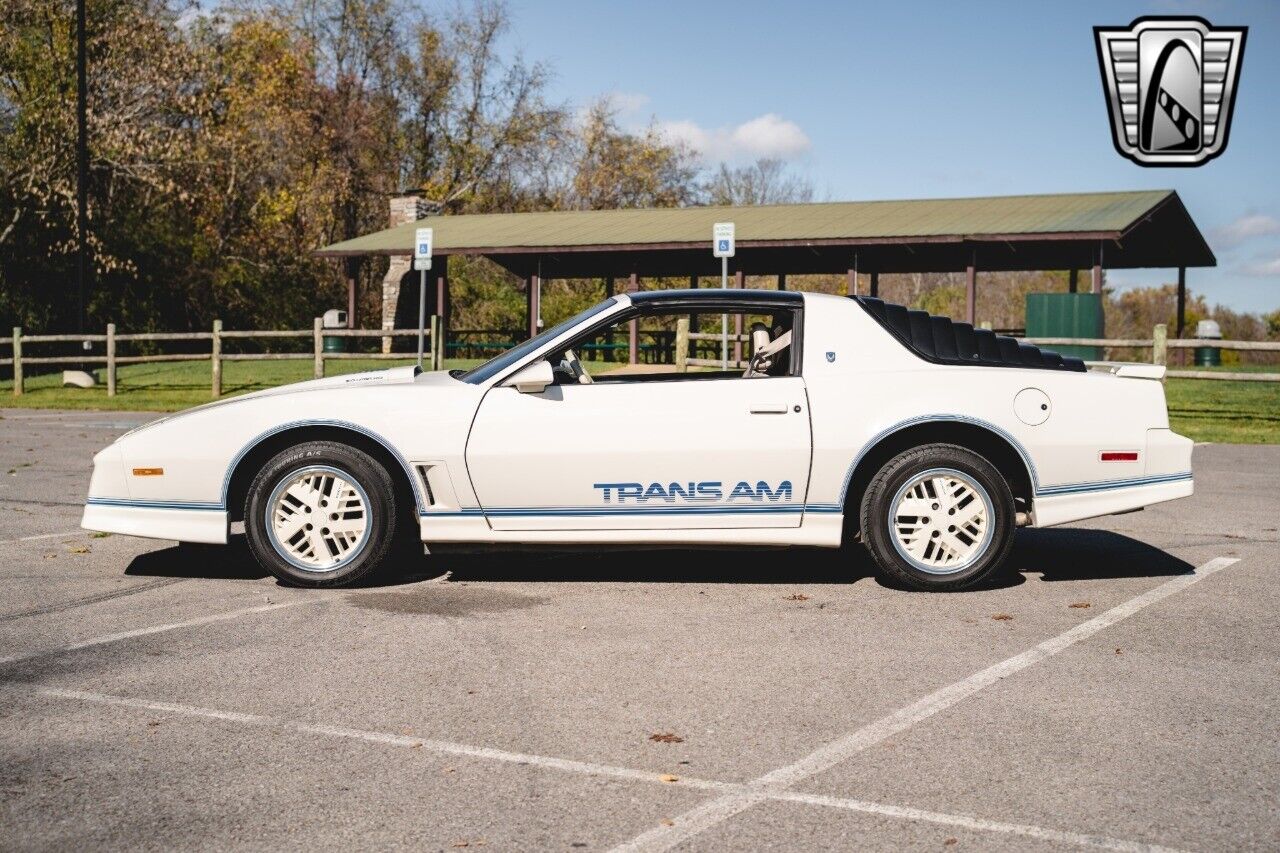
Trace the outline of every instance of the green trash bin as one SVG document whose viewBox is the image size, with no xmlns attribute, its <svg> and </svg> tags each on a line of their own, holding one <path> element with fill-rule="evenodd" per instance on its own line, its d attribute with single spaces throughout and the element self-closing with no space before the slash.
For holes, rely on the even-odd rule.
<svg viewBox="0 0 1280 853">
<path fill-rule="evenodd" d="M 323 328 L 345 328 L 347 324 L 347 311 L 339 309 L 330 309 L 323 314 L 322 323 Z M 343 353 L 347 351 L 347 337 L 327 336 L 323 336 L 322 348 L 325 353 Z"/>
<path fill-rule="evenodd" d="M 1195 365 L 1201 367 L 1216 367 L 1221 365 L 1221 348 L 1210 346 L 1202 346 L 1195 349 Z M 1221 340 L 1222 336 L 1219 324 L 1212 320 L 1203 320 L 1198 322 L 1195 335 L 1196 339 Z"/>
<path fill-rule="evenodd" d="M 1087 338 L 1099 339 L 1104 337 L 1104 314 L 1101 294 L 1088 293 L 1028 293 L 1026 297 L 1026 337 L 1031 338 Z M 1102 347 L 1083 345 L 1053 345 L 1046 348 L 1067 356 L 1072 356 L 1088 360 L 1099 360 L 1103 358 Z"/>
</svg>

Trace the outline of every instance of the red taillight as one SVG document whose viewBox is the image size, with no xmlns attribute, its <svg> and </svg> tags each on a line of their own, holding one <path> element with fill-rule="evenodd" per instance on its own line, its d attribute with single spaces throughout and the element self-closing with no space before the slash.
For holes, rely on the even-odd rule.
<svg viewBox="0 0 1280 853">
<path fill-rule="evenodd" d="M 1138 452 L 1134 451 L 1103 451 L 1100 456 L 1102 462 L 1117 462 L 1121 461 L 1130 462 L 1137 461 L 1139 456 Z"/>
</svg>

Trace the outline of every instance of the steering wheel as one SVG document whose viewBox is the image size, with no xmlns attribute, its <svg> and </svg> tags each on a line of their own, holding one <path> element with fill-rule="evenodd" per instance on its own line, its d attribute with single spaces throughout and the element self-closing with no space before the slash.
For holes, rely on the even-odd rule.
<svg viewBox="0 0 1280 853">
<path fill-rule="evenodd" d="M 564 353 L 564 362 L 572 372 L 576 380 L 580 384 L 592 384 L 593 381 L 591 377 L 585 370 L 573 349 L 566 349 Z"/>
</svg>

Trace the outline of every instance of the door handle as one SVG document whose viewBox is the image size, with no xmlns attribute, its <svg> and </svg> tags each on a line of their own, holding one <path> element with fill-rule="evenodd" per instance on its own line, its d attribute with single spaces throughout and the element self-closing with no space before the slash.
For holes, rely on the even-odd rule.
<svg viewBox="0 0 1280 853">
<path fill-rule="evenodd" d="M 760 406 L 754 406 L 749 409 L 750 414 L 785 414 L 788 410 L 787 405 L 762 405 Z"/>
</svg>

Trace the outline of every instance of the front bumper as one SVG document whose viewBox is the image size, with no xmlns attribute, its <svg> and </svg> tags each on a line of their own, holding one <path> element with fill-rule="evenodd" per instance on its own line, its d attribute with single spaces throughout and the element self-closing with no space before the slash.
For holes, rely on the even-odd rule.
<svg viewBox="0 0 1280 853">
<path fill-rule="evenodd" d="M 219 507 L 210 506 L 149 504 L 116 499 L 91 497 L 85 507 L 81 525 L 84 529 L 135 536 L 197 543 L 224 544 L 228 541 L 228 513 Z"/>
</svg>

